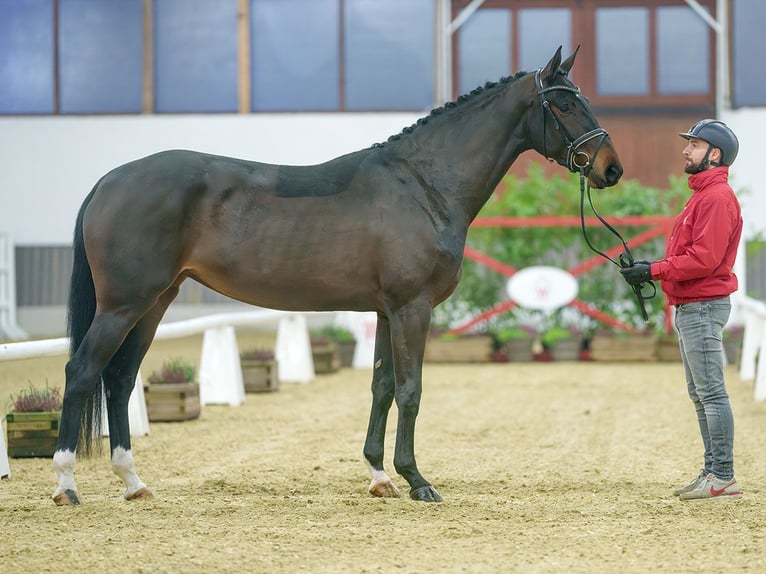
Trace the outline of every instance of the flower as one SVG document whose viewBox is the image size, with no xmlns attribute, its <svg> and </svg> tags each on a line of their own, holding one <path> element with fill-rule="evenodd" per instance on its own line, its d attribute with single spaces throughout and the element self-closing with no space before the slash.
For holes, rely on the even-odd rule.
<svg viewBox="0 0 766 574">
<path fill-rule="evenodd" d="M 62 409 L 62 400 L 61 391 L 58 387 L 50 388 L 47 383 L 45 389 L 37 389 L 30 383 L 29 389 L 21 390 L 15 397 L 11 394 L 12 408 L 12 412 L 41 412 L 58 411 Z"/>
<path fill-rule="evenodd" d="M 152 384 L 163 383 L 171 383 L 180 384 L 194 381 L 196 371 L 194 366 L 184 359 L 180 358 L 174 358 L 164 363 L 161 370 L 152 372 L 147 381 Z"/>
</svg>

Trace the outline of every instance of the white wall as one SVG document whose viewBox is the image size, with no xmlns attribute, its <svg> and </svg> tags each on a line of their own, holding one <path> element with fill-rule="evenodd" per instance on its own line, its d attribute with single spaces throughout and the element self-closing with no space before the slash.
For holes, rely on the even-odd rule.
<svg viewBox="0 0 766 574">
<path fill-rule="evenodd" d="M 170 115 L 118 116 L 0 117 L 0 232 L 10 233 L 15 243 L 21 245 L 70 245 L 76 215 L 82 201 L 99 178 L 114 167 L 155 152 L 167 149 L 182 148 L 270 163 L 307 165 L 322 162 L 385 140 L 427 113 L 333 114 Z"/>
<path fill-rule="evenodd" d="M 748 240 L 759 232 L 766 233 L 766 186 L 764 182 L 764 174 L 766 145 L 762 144 L 766 135 L 766 108 L 744 108 L 746 109 L 721 111 L 720 119 L 728 124 L 738 137 L 740 145 L 738 156 L 730 171 L 730 182 L 735 191 L 748 190 L 740 195 L 745 227 L 744 234 Z"/>
</svg>

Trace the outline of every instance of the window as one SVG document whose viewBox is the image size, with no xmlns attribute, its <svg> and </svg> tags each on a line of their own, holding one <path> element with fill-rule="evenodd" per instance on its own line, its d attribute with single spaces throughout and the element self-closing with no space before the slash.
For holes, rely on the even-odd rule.
<svg viewBox="0 0 766 574">
<path fill-rule="evenodd" d="M 576 47 L 581 46 L 572 78 L 589 96 L 594 107 L 602 113 L 608 109 L 633 111 L 649 108 L 678 111 L 711 112 L 715 105 L 715 34 L 703 19 L 683 0 L 595 0 L 584 2 L 559 0 L 485 0 L 453 37 L 453 97 L 465 92 L 486 80 L 523 70 L 533 70 L 546 63 L 560 44 L 565 57 Z M 470 0 L 453 0 L 453 19 L 470 4 Z M 716 0 L 697 0 L 702 8 L 715 17 Z M 758 4 L 760 13 L 766 12 L 766 3 L 752 0 L 733 0 L 737 2 Z M 754 35 L 759 34 L 756 17 L 747 17 Z"/>
<path fill-rule="evenodd" d="M 292 0 L 277 2 L 266 0 L 250 0 L 251 18 L 250 22 L 252 74 L 252 109 L 256 111 L 305 110 L 337 110 L 340 106 L 340 75 L 339 61 L 340 45 L 339 40 L 340 6 L 337 0 Z"/>
<path fill-rule="evenodd" d="M 344 37 L 345 41 L 344 68 L 345 107 L 349 110 L 412 109 L 427 109 L 433 105 L 434 63 L 434 4 L 432 0 L 345 0 Z"/>
<path fill-rule="evenodd" d="M 545 64 L 560 44 L 566 52 L 570 50 L 571 38 L 571 10 L 562 8 L 522 8 L 514 11 L 508 8 L 487 8 L 476 11 L 460 28 L 457 35 L 457 51 L 458 57 L 456 86 L 459 94 L 467 93 L 476 87 L 514 73 L 519 70 L 535 70 Z"/>
<path fill-rule="evenodd" d="M 460 94 L 468 93 L 473 89 L 484 84 L 488 81 L 496 81 L 501 77 L 509 75 L 511 70 L 511 11 L 506 9 L 487 9 L 478 11 L 459 29 L 458 59 L 458 90 Z"/>
<path fill-rule="evenodd" d="M 238 77 L 237 2 L 233 0 L 210 2 L 206 0 L 154 0 L 154 31 L 155 65 L 154 72 L 155 108 L 156 112 L 236 112 L 238 108 Z"/>
<path fill-rule="evenodd" d="M 766 36 L 763 29 L 766 22 L 766 2 L 755 0 L 732 0 L 731 7 L 731 49 L 732 103 L 735 107 L 748 106 L 766 106 L 766 80 L 762 72 L 763 68 L 761 62 L 763 55 L 766 51 Z"/>
<path fill-rule="evenodd" d="M 59 0 L 59 59 L 60 111 L 64 113 L 101 112 L 140 112 L 142 107 L 142 8 L 140 0 L 115 0 L 105 3 L 101 0 Z"/>
<path fill-rule="evenodd" d="M 601 95 L 645 95 L 649 93 L 649 11 L 644 8 L 604 8 L 596 10 L 596 56 L 597 70 L 596 79 L 597 93 Z"/>
<path fill-rule="evenodd" d="M 28 0 L 24 2 L 0 1 L 0 113 L 26 114 L 53 113 L 55 109 L 54 80 L 54 17 L 52 0 Z"/>
</svg>

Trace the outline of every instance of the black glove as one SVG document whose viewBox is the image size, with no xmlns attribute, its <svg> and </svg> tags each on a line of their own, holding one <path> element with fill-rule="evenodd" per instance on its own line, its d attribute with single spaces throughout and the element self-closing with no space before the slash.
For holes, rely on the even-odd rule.
<svg viewBox="0 0 766 574">
<path fill-rule="evenodd" d="M 651 264 L 647 261 L 637 261 L 630 267 L 621 268 L 620 271 L 627 283 L 632 286 L 640 285 L 648 282 L 652 279 L 651 274 Z"/>
</svg>

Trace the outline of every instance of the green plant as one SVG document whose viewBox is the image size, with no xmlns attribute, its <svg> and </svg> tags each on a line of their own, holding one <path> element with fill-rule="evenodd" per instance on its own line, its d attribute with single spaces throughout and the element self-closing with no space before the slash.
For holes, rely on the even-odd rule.
<svg viewBox="0 0 766 574">
<path fill-rule="evenodd" d="M 274 359 L 275 355 L 273 350 L 264 348 L 256 348 L 243 351 L 240 355 L 240 359 L 247 361 L 269 361 Z"/>
<path fill-rule="evenodd" d="M 336 326 L 326 326 L 320 330 L 319 335 L 321 337 L 339 342 L 356 341 L 352 333 L 346 329 Z"/>
<path fill-rule="evenodd" d="M 152 384 L 163 383 L 173 383 L 177 384 L 182 383 L 193 382 L 195 379 L 196 370 L 194 366 L 183 358 L 173 358 L 164 363 L 160 371 L 154 371 L 148 378 L 148 382 Z"/>
<path fill-rule="evenodd" d="M 517 227 L 473 227 L 468 231 L 467 246 L 516 269 L 537 265 L 547 265 L 568 269 L 578 263 L 595 256 L 585 244 L 580 226 Z M 531 164 L 525 178 L 507 175 L 495 193 L 479 213 L 479 217 L 502 217 L 579 216 L 580 200 L 578 175 L 546 177 L 540 165 Z M 670 178 L 668 189 L 660 189 L 644 186 L 636 181 L 624 180 L 614 188 L 593 191 L 593 201 L 599 213 L 608 221 L 614 218 L 635 215 L 677 215 L 690 193 L 685 178 Z M 508 278 L 466 257 L 464 261 L 462 279 L 454 294 L 436 310 L 435 321 L 454 326 L 493 307 L 506 298 L 505 287 Z M 634 295 L 611 263 L 605 263 L 578 275 L 578 298 L 597 310 L 613 315 L 631 327 L 642 328 L 644 324 Z M 620 241 L 601 225 L 587 228 L 589 238 L 595 247 L 603 251 L 620 246 Z M 664 254 L 664 239 L 659 237 L 632 249 L 638 259 L 659 260 Z M 655 324 L 662 325 L 665 299 L 659 288 L 657 296 L 646 302 L 648 314 Z M 623 237 L 630 238 L 646 230 L 645 226 L 618 226 Z M 585 332 L 595 330 L 599 323 L 587 317 L 582 317 L 581 331 Z M 586 204 L 586 216 L 590 215 Z"/>
<path fill-rule="evenodd" d="M 11 395 L 12 412 L 41 412 L 58 411 L 62 409 L 62 401 L 61 390 L 57 387 L 50 388 L 47 383 L 44 389 L 39 389 L 30 383 L 29 388 L 21 391 L 16 395 Z"/>
</svg>

